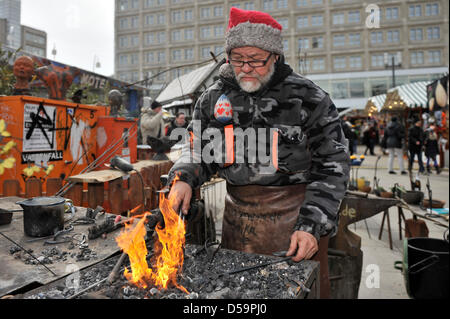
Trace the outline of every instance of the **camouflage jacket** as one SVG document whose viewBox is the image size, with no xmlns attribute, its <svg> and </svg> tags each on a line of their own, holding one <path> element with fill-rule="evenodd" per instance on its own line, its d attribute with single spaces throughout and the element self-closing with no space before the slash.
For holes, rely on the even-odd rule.
<svg viewBox="0 0 450 319">
<path fill-rule="evenodd" d="M 285 185 L 307 183 L 305 199 L 300 210 L 296 230 L 306 231 L 314 235 L 317 239 L 326 234 L 334 235 L 337 229 L 339 206 L 347 188 L 349 169 L 349 158 L 347 141 L 343 133 L 337 110 L 328 95 L 311 81 L 293 72 L 289 66 L 283 63 L 277 63 L 275 74 L 266 86 L 253 94 L 242 91 L 235 80 L 229 64 L 222 65 L 219 79 L 202 94 L 196 104 L 192 121 L 188 127 L 191 137 L 189 142 L 185 143 L 181 158 L 176 162 L 169 174 L 169 184 L 173 181 L 175 175 L 193 187 L 198 187 L 216 173 L 232 185 Z M 236 131 L 249 128 L 266 130 L 265 139 L 257 133 L 257 143 L 244 143 L 244 155 L 238 151 L 237 137 L 233 163 L 227 163 L 226 136 L 225 130 L 231 127 Z M 252 152 L 262 145 L 272 151 L 277 147 L 277 156 L 270 162 L 275 169 L 271 171 L 268 163 L 255 158 Z M 212 163 L 204 163 L 205 148 L 209 151 L 219 152 L 219 160 Z M 207 137 L 209 129 L 213 131 L 214 141 L 220 141 L 213 145 Z M 203 155 L 201 163 L 199 159 L 202 154 L 195 144 L 200 137 Z M 215 135 L 219 131 L 223 137 Z M 220 116 L 227 112 L 229 116 Z"/>
</svg>

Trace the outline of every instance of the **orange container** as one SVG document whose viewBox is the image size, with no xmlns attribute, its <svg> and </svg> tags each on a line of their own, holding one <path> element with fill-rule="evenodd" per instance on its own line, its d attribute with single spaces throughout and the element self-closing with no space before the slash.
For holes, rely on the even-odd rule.
<svg viewBox="0 0 450 319">
<path fill-rule="evenodd" d="M 135 163 L 137 160 L 137 131 L 138 127 L 137 123 L 137 119 L 122 118 L 116 117 L 99 117 L 97 128 L 97 156 L 100 157 L 100 161 L 108 164 L 113 156 L 119 156 L 131 163 Z M 107 167 L 101 165 L 98 169 L 103 169 Z M 120 139 L 127 137 L 126 142 Z"/>
<path fill-rule="evenodd" d="M 22 192 L 25 190 L 25 183 L 27 179 L 36 178 L 42 181 L 43 188 L 41 191 L 45 192 L 45 181 L 50 178 L 63 178 L 77 174 L 97 158 L 97 130 L 99 118 L 108 115 L 109 108 L 105 106 L 93 106 L 28 96 L 8 96 L 0 98 L 0 154 L 0 194 L 4 194 L 3 185 L 4 180 L 19 180 Z"/>
</svg>

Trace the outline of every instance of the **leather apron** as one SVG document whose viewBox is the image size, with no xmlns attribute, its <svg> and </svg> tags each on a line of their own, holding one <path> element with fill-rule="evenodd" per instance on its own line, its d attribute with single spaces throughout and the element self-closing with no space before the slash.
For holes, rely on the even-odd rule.
<svg viewBox="0 0 450 319">
<path fill-rule="evenodd" d="M 291 236 L 298 218 L 300 209 L 305 197 L 306 185 L 302 184 L 283 186 L 262 186 L 256 185 L 234 186 L 227 183 L 227 194 L 225 200 L 225 206 L 222 229 L 222 247 L 228 249 L 251 253 L 271 255 L 276 252 L 289 250 Z M 319 243 L 319 250 L 312 259 L 320 262 L 320 298 L 329 298 L 328 261 L 328 237 L 322 237 Z"/>
</svg>

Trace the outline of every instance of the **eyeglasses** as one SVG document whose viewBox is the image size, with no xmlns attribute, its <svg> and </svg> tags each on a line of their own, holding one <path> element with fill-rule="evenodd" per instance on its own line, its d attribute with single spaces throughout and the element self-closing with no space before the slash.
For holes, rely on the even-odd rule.
<svg viewBox="0 0 450 319">
<path fill-rule="evenodd" d="M 250 67 L 255 68 L 262 67 L 266 65 L 273 53 L 270 53 L 266 60 L 257 60 L 245 61 L 235 60 L 231 59 L 229 60 L 231 64 L 232 65 L 236 67 L 242 67 L 246 64 L 248 64 Z"/>
</svg>

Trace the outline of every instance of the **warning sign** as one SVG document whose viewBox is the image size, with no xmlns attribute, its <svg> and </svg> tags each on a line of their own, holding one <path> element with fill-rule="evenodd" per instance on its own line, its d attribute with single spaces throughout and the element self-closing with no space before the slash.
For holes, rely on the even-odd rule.
<svg viewBox="0 0 450 319">
<path fill-rule="evenodd" d="M 39 151 L 56 151 L 55 134 L 55 129 L 56 107 L 49 106 L 45 106 L 42 104 L 24 104 L 24 124 L 23 145 L 22 152 Z"/>
</svg>

